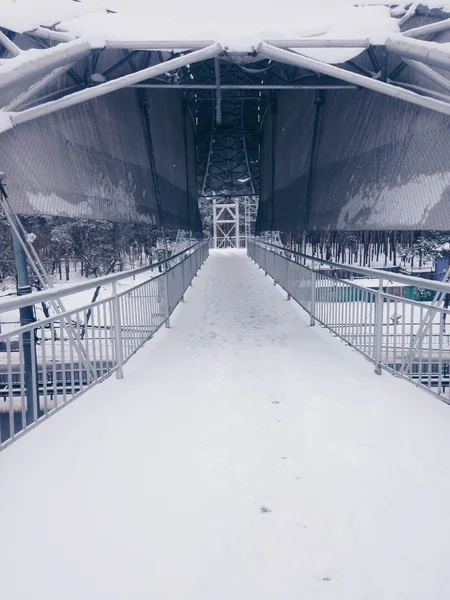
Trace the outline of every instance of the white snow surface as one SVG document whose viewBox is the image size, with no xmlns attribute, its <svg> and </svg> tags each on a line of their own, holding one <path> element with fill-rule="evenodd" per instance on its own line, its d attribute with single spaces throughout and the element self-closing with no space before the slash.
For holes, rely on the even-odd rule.
<svg viewBox="0 0 450 600">
<path fill-rule="evenodd" d="M 125 380 L 107 380 L 0 454 L 1 591 L 8 600 L 124 600 L 220 600 L 400 600 L 447 599 L 450 580 L 447 562 L 450 551 L 450 407 L 390 375 L 374 376 L 372 366 L 319 327 L 311 328 L 304 313 L 240 252 L 215 252 L 211 256 L 173 319 L 172 329 L 162 331 L 125 367 Z"/>
<path fill-rule="evenodd" d="M 372 44 L 383 44 L 386 38 L 398 33 L 398 18 L 411 3 L 406 1 L 391 12 L 392 3 L 385 0 L 362 0 L 355 5 L 354 0 L 282 0 L 278 2 L 276 12 L 272 3 L 243 2 L 239 0 L 229 0 L 225 10 L 222 5 L 205 0 L 198 0 L 193 4 L 178 0 L 163 4 L 144 0 L 0 0 L 0 26 L 18 32 L 30 31 L 40 26 L 50 27 L 68 34 L 72 39 L 81 38 L 91 43 L 93 47 L 103 47 L 107 42 L 160 41 L 214 41 L 235 52 L 251 52 L 262 39 L 298 39 L 311 37 L 321 39 L 370 39 Z M 330 63 L 341 63 L 356 57 L 364 48 L 302 49 L 301 54 Z M 427 4 L 431 7 L 442 7 L 450 9 L 450 0 L 429 0 Z M 10 60 L 18 64 L 33 59 L 30 51 L 26 51 L 27 58 L 19 57 Z"/>
<path fill-rule="evenodd" d="M 295 39 L 306 37 L 337 39 L 371 39 L 373 43 L 383 42 L 387 36 L 398 31 L 396 19 L 392 18 L 389 7 L 380 2 L 378 6 L 364 5 L 355 7 L 353 0 L 322 0 L 318 3 L 307 0 L 282 0 L 275 11 L 272 3 L 259 3 L 256 7 L 254 2 L 243 3 L 239 0 L 229 0 L 225 10 L 222 5 L 205 0 L 197 0 L 194 5 L 178 0 L 164 4 L 138 0 L 84 0 L 76 3 L 71 0 L 0 0 L 0 26 L 22 32 L 31 30 L 39 26 L 53 26 L 73 37 L 83 37 L 98 46 L 99 40 L 116 41 L 146 41 L 213 40 L 234 51 L 251 51 L 262 39 Z M 303 54 L 329 62 L 343 62 L 357 55 L 363 49 L 303 50 Z M 116 11 L 107 14 L 106 9 Z"/>
</svg>

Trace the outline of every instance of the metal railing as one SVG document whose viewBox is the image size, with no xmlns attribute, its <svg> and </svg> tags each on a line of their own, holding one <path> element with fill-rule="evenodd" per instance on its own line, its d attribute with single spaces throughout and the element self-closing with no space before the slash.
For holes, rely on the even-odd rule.
<svg viewBox="0 0 450 600">
<path fill-rule="evenodd" d="M 450 284 L 384 271 L 331 262 L 297 252 L 269 243 L 253 239 L 248 243 L 248 255 L 278 284 L 309 313 L 311 326 L 318 322 L 374 363 L 377 375 L 382 369 L 413 382 L 450 404 L 450 310 L 445 307 L 444 299 L 450 292 Z M 436 301 L 430 303 L 405 297 L 405 290 L 413 295 L 420 296 L 419 290 L 430 290 L 436 293 Z M 356 277 L 366 277 L 364 284 Z"/>
<path fill-rule="evenodd" d="M 199 242 L 164 261 L 145 267 L 92 280 L 65 288 L 48 290 L 0 304 L 0 315 L 17 312 L 21 307 L 40 304 L 58 297 L 75 298 L 70 302 L 78 307 L 19 328 L 0 334 L 0 451 L 31 428 L 113 373 L 119 378 L 123 377 L 122 365 L 163 325 L 170 326 L 170 316 L 178 303 L 184 299 L 184 294 L 208 255 L 208 242 Z M 109 289 L 109 296 L 79 307 L 80 301 L 75 295 L 99 287 Z M 137 277 L 141 282 L 135 283 Z"/>
</svg>

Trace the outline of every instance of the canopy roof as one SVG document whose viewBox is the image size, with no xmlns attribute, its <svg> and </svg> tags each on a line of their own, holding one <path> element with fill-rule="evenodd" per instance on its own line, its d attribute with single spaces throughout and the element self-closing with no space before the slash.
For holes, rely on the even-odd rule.
<svg viewBox="0 0 450 600">
<path fill-rule="evenodd" d="M 19 0 L 1 12 L 0 26 L 23 33 L 41 27 L 52 28 L 67 35 L 68 39 L 84 38 L 94 45 L 104 46 L 114 41 L 141 42 L 146 40 L 171 42 L 208 40 L 219 42 L 231 51 L 251 51 L 262 39 L 295 39 L 307 37 L 322 39 L 370 39 L 372 43 L 382 43 L 387 36 L 398 31 L 398 26 L 388 7 L 380 5 L 355 7 L 350 0 L 323 0 L 312 5 L 303 1 L 282 3 L 275 15 L 273 6 L 256 8 L 234 0 L 228 3 L 225 11 L 222 6 L 200 0 L 193 5 L 177 1 L 167 4 L 167 9 L 158 4 L 157 10 L 144 0 L 84 0 L 78 3 L 71 0 L 48 0 L 44 3 L 33 0 Z M 333 51 L 316 50 L 306 54 L 332 62 L 343 62 L 358 54 L 358 49 L 346 50 L 341 49 Z"/>
<path fill-rule="evenodd" d="M 109 49 L 184 52 L 211 47 L 213 54 L 194 59 L 202 60 L 223 54 L 230 56 L 245 55 L 248 62 L 252 56 L 269 55 L 262 51 L 265 43 L 314 59 L 318 63 L 304 63 L 305 68 L 324 74 L 320 65 L 347 63 L 370 48 L 384 46 L 389 52 L 408 58 L 413 58 L 431 65 L 444 68 L 450 61 L 450 50 L 447 44 L 426 41 L 427 27 L 416 27 L 412 30 L 400 32 L 412 17 L 437 13 L 440 19 L 438 24 L 432 22 L 430 33 L 449 30 L 450 22 L 444 10 L 450 0 L 429 0 L 427 5 L 402 1 L 394 5 L 386 0 L 361 0 L 356 6 L 353 0 L 302 0 L 278 2 L 275 17 L 273 5 L 242 4 L 241 0 L 230 0 L 226 8 L 201 0 L 193 6 L 179 0 L 155 7 L 143 0 L 0 0 L 0 29 L 0 42 L 9 52 L 0 62 L 0 89 L 31 77 L 43 78 L 59 67 L 67 67 L 95 52 Z M 0 120 L 0 133 L 19 122 L 12 113 L 8 118 L 8 107 L 4 107 Z M 35 43 L 19 45 L 13 39 L 16 33 Z M 98 94 L 116 90 L 116 86 L 99 86 Z M 104 80 L 93 79 L 90 84 L 104 84 Z M 144 71 L 142 79 L 135 78 L 134 83 L 145 80 Z M 93 96 L 86 95 L 78 97 L 88 99 Z M 433 107 L 440 109 L 436 100 Z M 408 98 L 413 102 L 413 93 Z"/>
<path fill-rule="evenodd" d="M 0 0 L 0 134 L 4 134 L 2 165 L 15 155 L 25 165 L 33 140 L 36 169 L 42 162 L 43 138 L 54 132 L 53 148 L 58 148 L 48 167 L 65 157 L 63 173 L 76 164 L 93 165 L 92 151 L 98 166 L 91 183 L 83 185 L 89 205 L 93 189 L 97 190 L 95 215 L 109 215 L 111 190 L 119 189 L 118 183 L 127 180 L 128 214 L 133 215 L 136 201 L 148 206 L 146 181 L 150 172 L 156 173 L 178 192 L 168 194 L 190 215 L 196 187 L 203 196 L 259 194 L 259 164 L 265 164 L 264 200 L 268 208 L 266 224 L 273 225 L 277 219 L 276 204 L 281 202 L 277 189 L 285 189 L 289 202 L 301 193 L 288 191 L 299 166 L 278 161 L 276 177 L 271 179 L 269 166 L 275 162 L 266 142 L 273 136 L 275 146 L 284 139 L 286 157 L 292 152 L 292 141 L 283 135 L 292 128 L 293 113 L 310 114 L 310 108 L 324 102 L 319 93 L 329 91 L 323 118 L 334 117 L 329 129 L 346 126 L 338 137 L 346 148 L 355 146 L 349 123 L 359 132 L 366 132 L 369 123 L 373 142 L 368 149 L 382 163 L 385 155 L 380 143 L 394 131 L 396 149 L 415 131 L 427 132 L 432 149 L 434 130 L 445 140 L 450 106 L 450 11 L 450 0 L 429 0 L 428 4 L 363 0 L 354 5 L 354 0 L 283 1 L 265 6 L 230 0 L 225 7 L 201 0 L 192 5 L 177 0 L 153 6 L 146 0 Z M 74 181 L 66 192 L 68 176 L 58 176 L 48 188 L 48 204 L 52 204 L 53 185 L 65 202 L 78 202 L 80 183 Z M 30 203 L 23 181 L 33 188 L 33 206 L 38 206 L 39 180 L 27 170 L 19 172 L 24 206 Z M 312 145 L 304 160 L 304 195 L 315 200 L 310 188 L 315 161 Z M 438 200 L 443 198 L 448 183 L 436 172 L 436 159 L 427 166 Z M 375 199 L 385 192 L 389 204 L 398 161 L 404 153 L 399 152 L 382 190 L 370 192 Z M 339 157 L 332 149 L 329 157 L 317 159 L 318 168 L 326 168 L 333 186 L 343 169 L 326 167 Z M 357 224 L 364 181 L 360 181 L 349 221 Z M 143 146 L 152 157 L 151 137 L 158 141 L 159 158 L 140 164 Z M 152 194 L 152 217 L 161 211 L 157 181 Z M 308 207 L 296 220 L 309 228 L 314 211 Z M 126 143 L 111 139 L 113 130 L 120 130 L 126 120 L 135 124 L 121 131 Z M 335 189 L 336 204 L 349 187 L 347 177 Z M 312 226 L 333 227 L 340 215 L 323 222 L 318 215 Z M 368 106 L 381 122 L 391 123 L 382 133 L 367 111 Z M 172 218 L 178 209 L 167 207 L 165 221 L 179 224 L 184 220 Z M 386 95 L 390 101 L 373 107 L 374 91 Z M 423 193 L 418 195 L 417 212 L 428 210 L 423 201 Z M 78 163 L 64 151 L 69 140 Z M 165 123 L 156 118 L 166 106 L 168 110 Z M 298 121 L 298 139 L 308 129 Z M 362 121 L 357 127 L 352 120 L 357 110 Z M 166 144 L 165 132 L 170 130 L 171 145 Z M 411 157 L 423 153 L 416 144 Z M 338 117 L 347 109 L 347 124 Z M 401 227 L 416 222 L 413 214 Z M 197 169 L 191 160 L 196 146 Z M 267 150 L 265 159 L 260 161 L 260 149 Z M 91 132 L 79 134 L 90 122 Z M 441 120 L 429 120 L 433 110 Z M 414 169 L 409 169 L 408 182 L 414 177 Z"/>
</svg>

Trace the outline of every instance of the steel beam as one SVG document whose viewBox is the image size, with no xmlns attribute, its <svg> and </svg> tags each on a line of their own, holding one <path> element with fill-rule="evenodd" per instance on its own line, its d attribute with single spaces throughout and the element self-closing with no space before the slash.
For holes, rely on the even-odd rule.
<svg viewBox="0 0 450 600">
<path fill-rule="evenodd" d="M 27 90 L 21 94 L 1 110 L 4 111 L 14 111 L 23 106 L 43 89 L 49 85 L 53 81 L 57 79 L 71 68 L 73 64 L 69 64 L 58 68 L 54 70 L 42 79 L 33 85 Z"/>
<path fill-rule="evenodd" d="M 130 59 L 139 51 L 135 50 L 134 50 L 127 54 L 123 57 L 114 63 L 104 69 L 100 74 L 106 77 L 108 75 L 116 69 L 123 65 L 124 63 L 129 62 Z"/>
<path fill-rule="evenodd" d="M 422 62 L 430 66 L 441 68 L 445 70 L 450 70 L 450 51 L 436 43 L 408 39 L 400 36 L 397 38 L 388 38 L 386 41 L 386 49 L 390 52 L 403 58 L 408 58 Z"/>
<path fill-rule="evenodd" d="M 403 36 L 413 38 L 417 38 L 424 37 L 431 34 L 435 34 L 450 29 L 450 19 L 446 19 L 441 21 L 440 21 L 426 25 L 417 27 L 403 32 Z"/>
<path fill-rule="evenodd" d="M 323 48 L 368 48 L 371 44 L 370 39 L 337 39 L 311 38 L 304 38 L 302 39 L 269 39 L 264 41 L 264 43 L 281 48 L 287 49 L 292 48 L 302 48 L 306 49 Z"/>
<path fill-rule="evenodd" d="M 34 60 L 24 64 L 20 61 L 16 64 L 14 59 L 10 59 L 0 67 L 0 89 L 8 88 L 29 77 L 38 77 L 43 74 L 47 75 L 51 71 L 62 66 L 70 66 L 76 61 L 87 56 L 91 50 L 91 46 L 89 42 L 81 40 L 76 41 L 61 45 L 51 49 L 39 51 L 40 55 Z"/>
<path fill-rule="evenodd" d="M 274 218 L 275 196 L 275 182 L 276 162 L 277 164 L 276 155 L 276 151 L 277 147 L 276 143 L 277 137 L 276 138 L 277 115 L 278 110 L 277 100 L 273 97 L 271 103 L 272 129 L 272 138 L 271 140 L 272 144 L 271 151 L 271 184 L 270 213 L 270 228 L 273 233 L 274 227 Z"/>
<path fill-rule="evenodd" d="M 430 8 L 425 1 L 423 2 L 415 3 L 417 7 L 415 12 L 417 16 L 430 18 L 441 19 L 450 17 L 449 11 L 438 7 L 434 8 Z M 444 4 L 444 2 L 441 3 Z"/>
<path fill-rule="evenodd" d="M 74 38 L 66 33 L 60 32 L 39 26 L 35 29 L 24 32 L 26 35 L 30 35 L 38 38 L 50 41 L 61 43 L 74 41 Z"/>
<path fill-rule="evenodd" d="M 305 202 L 306 206 L 305 215 L 305 229 L 307 228 L 311 209 L 311 199 L 313 190 L 315 173 L 319 146 L 319 141 L 322 117 L 322 107 L 325 101 L 322 93 L 318 92 L 314 101 L 315 107 L 315 111 L 312 137 L 311 144 L 310 160 L 309 165 Z"/>
<path fill-rule="evenodd" d="M 354 89 L 359 86 L 344 84 L 324 84 L 319 82 L 316 84 L 312 83 L 308 84 L 291 85 L 251 84 L 237 85 L 239 84 L 220 84 L 220 90 L 253 90 L 257 91 L 264 90 L 293 90 L 316 89 Z M 216 90 L 217 86 L 213 84 L 171 84 L 167 83 L 157 84 L 141 83 L 131 86 L 136 88 L 163 89 L 179 89 L 202 90 Z"/>
<path fill-rule="evenodd" d="M 348 62 L 347 60 L 347 64 L 351 66 L 358 72 L 366 76 L 373 77 L 376 73 L 365 68 L 360 65 L 353 60 L 349 60 Z"/>
<path fill-rule="evenodd" d="M 125 40 L 121 41 L 113 40 L 106 40 L 105 45 L 105 49 L 150 50 L 198 50 L 215 44 L 215 40 L 196 40 L 198 41 L 178 40 L 171 41 L 163 40 L 149 40 L 131 41 Z"/>
<path fill-rule="evenodd" d="M 24 366 L 24 377 L 27 409 L 26 407 L 26 421 L 28 425 L 38 418 L 38 400 L 39 396 L 35 378 L 37 370 L 36 361 L 36 350 L 35 329 L 22 334 L 22 347 Z M 31 295 L 32 291 L 29 278 L 27 259 L 24 251 L 18 237 L 20 234 L 16 228 L 12 233 L 15 262 L 17 277 L 17 295 L 20 297 L 26 295 Z M 20 323 L 21 326 L 26 326 L 36 321 L 34 305 L 30 299 L 30 305 L 19 309 Z M 16 215 L 11 215 L 12 219 L 17 220 Z"/>
<path fill-rule="evenodd" d="M 14 56 L 18 56 L 22 52 L 20 48 L 6 35 L 1 31 L 0 32 L 0 44 L 4 46 L 8 51 L 8 52 Z"/>
<path fill-rule="evenodd" d="M 391 83 L 393 83 L 397 86 L 401 87 L 417 92 L 422 95 L 426 95 L 448 103 L 450 102 L 450 96 L 445 94 L 428 89 L 417 85 L 411 84 L 404 82 L 395 81 Z"/>
<path fill-rule="evenodd" d="M 274 60 L 301 67 L 340 79 L 367 89 L 382 93 L 391 97 L 409 102 L 413 104 L 439 112 L 443 114 L 450 115 L 450 104 L 430 97 L 425 97 L 411 91 L 395 86 L 391 84 L 365 77 L 359 74 L 347 71 L 341 68 L 271 46 L 265 43 L 261 43 L 258 50 L 263 55 Z"/>
<path fill-rule="evenodd" d="M 248 176 L 250 179 L 250 184 L 252 195 L 255 195 L 255 187 L 253 178 L 253 174 L 250 167 L 250 162 L 248 156 L 248 152 L 245 131 L 242 134 L 242 141 L 245 158 L 246 168 L 248 172 Z M 244 102 L 242 102 L 241 118 L 242 126 L 243 126 L 244 119 L 243 108 Z"/>
<path fill-rule="evenodd" d="M 404 61 L 407 65 L 416 70 L 447 91 L 450 91 L 450 81 L 426 65 L 420 62 L 415 61 L 405 58 Z"/>
<path fill-rule="evenodd" d="M 109 49 L 150 50 L 200 49 L 213 44 L 215 40 L 190 40 L 182 39 L 169 41 L 165 40 L 138 40 L 134 41 L 124 40 L 120 41 L 114 40 L 106 40 L 105 47 Z M 369 39 L 332 39 L 314 38 L 292 39 L 284 39 L 272 39 L 266 40 L 266 43 L 282 48 L 367 48 L 371 43 Z M 229 52 L 233 52 L 232 47 Z M 238 54 L 243 54 L 240 50 Z"/>
<path fill-rule="evenodd" d="M 408 21 L 416 15 L 416 12 L 418 7 L 420 3 L 418 2 L 413 2 L 406 12 L 404 16 L 399 19 L 398 24 L 400 28 L 405 25 Z"/>
<path fill-rule="evenodd" d="M 18 125 L 32 120 L 110 93 L 114 92 L 145 80 L 193 63 L 209 59 L 219 55 L 222 51 L 222 47 L 217 43 L 210 46 L 183 56 L 178 57 L 140 71 L 126 75 L 117 79 L 88 88 L 54 101 L 18 112 L 4 113 L 9 115 L 13 125 Z M 5 131 L 8 128 L 3 123 Z"/>
<path fill-rule="evenodd" d="M 217 56 L 214 60 L 214 66 L 216 82 L 216 123 L 220 125 L 222 122 L 222 104 L 221 89 L 220 66 L 219 58 Z"/>
<path fill-rule="evenodd" d="M 80 85 L 75 85 L 64 89 L 56 90 L 40 97 L 36 99 L 32 99 L 23 104 L 19 106 L 21 112 L 35 105 L 40 104 L 47 103 L 58 99 L 73 93 L 77 92 L 86 88 L 85 84 Z M 3 112 L 8 113 L 6 107 Z M 19 114 L 12 112 L 14 113 L 9 112 L 9 114 Z"/>
</svg>

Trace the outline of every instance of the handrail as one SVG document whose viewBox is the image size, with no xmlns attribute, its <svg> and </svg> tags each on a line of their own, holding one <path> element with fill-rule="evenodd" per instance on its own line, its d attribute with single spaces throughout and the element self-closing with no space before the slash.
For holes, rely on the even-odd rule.
<svg viewBox="0 0 450 600">
<path fill-rule="evenodd" d="M 450 283 L 445 283 L 421 278 L 413 276 L 399 274 L 384 270 L 350 265 L 326 260 L 319 257 L 306 254 L 254 238 L 255 243 L 271 247 L 289 254 L 298 256 L 302 258 L 332 267 L 336 269 L 340 269 L 368 276 L 379 279 L 387 279 L 388 281 L 401 283 L 417 287 L 429 289 L 437 292 L 441 292 L 446 294 L 450 293 Z"/>
<path fill-rule="evenodd" d="M 378 375 L 384 370 L 410 381 L 450 404 L 450 334 L 448 327 L 450 320 L 450 311 L 448 307 L 439 305 L 434 301 L 430 304 L 411 299 L 403 291 L 389 293 L 384 291 L 386 281 L 438 291 L 437 299 L 450 292 L 450 284 L 432 281 L 371 268 L 352 266 L 334 262 L 285 248 L 279 245 L 252 238 L 247 245 L 249 257 L 287 293 L 287 300 L 294 299 L 309 314 L 311 327 L 319 323 L 347 344 L 359 352 L 375 365 L 375 371 Z M 336 269 L 350 274 L 354 273 L 373 278 L 374 287 L 360 286 L 349 278 L 337 277 Z M 330 267 L 325 269 L 316 269 L 316 265 Z"/>
<path fill-rule="evenodd" d="M 208 243 L 203 241 L 194 244 L 169 258 L 148 266 L 70 286 L 63 290 L 47 290 L 0 305 L 0 309 L 7 310 L 25 303 L 31 304 L 54 295 L 68 295 L 111 282 L 111 294 L 90 304 L 79 298 L 83 305 L 0 334 L 0 371 L 2 383 L 2 392 L 0 416 L 0 451 L 43 420 L 113 373 L 121 380 L 123 376 L 123 366 L 162 326 L 170 328 L 170 318 L 177 305 L 184 300 L 184 294 L 208 256 Z M 138 273 L 148 273 L 122 291 L 117 290 L 117 282 L 128 279 Z M 73 337 L 64 335 L 64 323 L 70 323 L 77 336 L 77 345 Z M 158 266 L 162 272 L 153 272 Z"/>
<path fill-rule="evenodd" d="M 15 310 L 35 304 L 63 297 L 105 285 L 113 283 L 144 273 L 151 271 L 176 259 L 190 251 L 192 251 L 205 242 L 200 241 L 168 258 L 148 266 L 138 268 L 116 274 L 112 274 L 98 278 L 89 280 L 83 283 L 79 283 L 61 288 L 53 288 L 49 290 L 44 290 L 23 296 L 18 297 L 0 304 L 0 314 L 8 311 Z"/>
</svg>

